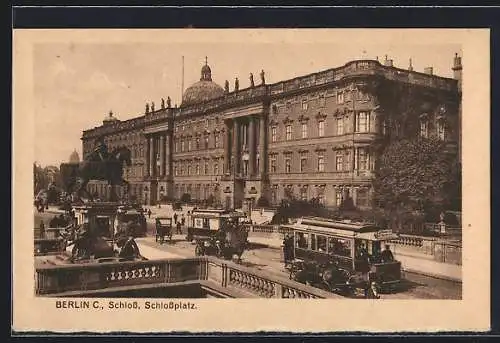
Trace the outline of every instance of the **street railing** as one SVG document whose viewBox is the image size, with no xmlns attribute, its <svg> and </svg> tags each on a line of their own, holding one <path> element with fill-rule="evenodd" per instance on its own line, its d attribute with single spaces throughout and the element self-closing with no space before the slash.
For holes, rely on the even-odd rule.
<svg viewBox="0 0 500 343">
<path fill-rule="evenodd" d="M 115 287 L 126 288 L 133 290 L 140 285 L 162 284 L 166 285 L 174 283 L 199 281 L 200 283 L 207 281 L 225 289 L 230 296 L 232 291 L 243 292 L 251 297 L 282 298 L 336 298 L 340 296 L 287 279 L 271 275 L 264 271 L 254 270 L 232 262 L 210 257 L 198 257 L 194 258 L 150 260 L 144 261 L 103 263 L 87 264 L 53 265 L 47 264 L 36 266 L 35 282 L 37 295 L 56 296 L 63 296 L 71 291 L 73 296 L 99 290 L 108 289 L 111 293 Z"/>
</svg>

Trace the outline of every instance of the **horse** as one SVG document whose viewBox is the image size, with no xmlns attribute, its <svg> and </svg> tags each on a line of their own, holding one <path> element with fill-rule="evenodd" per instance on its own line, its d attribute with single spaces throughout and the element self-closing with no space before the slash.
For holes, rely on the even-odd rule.
<svg viewBox="0 0 500 343">
<path fill-rule="evenodd" d="M 85 194 L 92 201 L 93 197 L 87 189 L 87 186 L 90 180 L 103 180 L 108 182 L 112 187 L 111 200 L 115 200 L 116 196 L 114 190 L 114 186 L 120 186 L 125 185 L 127 190 L 129 184 L 123 177 L 123 166 L 124 162 L 128 166 L 132 165 L 131 158 L 131 150 L 123 146 L 116 148 L 108 155 L 104 161 L 100 159 L 99 155 L 95 152 L 88 156 L 85 161 L 78 164 L 65 163 L 61 164 L 60 168 L 63 180 L 69 191 L 76 192 L 80 198 Z"/>
<path fill-rule="evenodd" d="M 91 234 L 87 223 L 72 228 L 65 237 L 66 247 L 73 245 L 71 259 L 72 261 L 84 259 L 88 259 L 92 256 L 97 259 L 100 258 L 114 257 L 114 250 L 112 246 L 108 244 L 104 238 L 97 236 Z"/>
</svg>

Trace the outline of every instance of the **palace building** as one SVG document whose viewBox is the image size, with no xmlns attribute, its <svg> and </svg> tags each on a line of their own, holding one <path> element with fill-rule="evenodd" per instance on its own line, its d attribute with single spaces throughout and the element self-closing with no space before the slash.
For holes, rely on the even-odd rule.
<svg viewBox="0 0 500 343">
<path fill-rule="evenodd" d="M 452 66 L 454 78 L 446 78 L 435 75 L 431 66 L 422 72 L 414 71 L 410 61 L 408 69 L 395 68 L 392 60 L 356 60 L 339 67 L 266 85 L 264 70 L 255 84 L 252 75 L 248 87 L 240 90 L 238 78 L 230 92 L 228 82 L 222 87 L 212 81 L 212 71 L 207 63 L 202 67 L 200 80 L 185 90 L 181 105 L 173 107 L 169 98 L 156 108 L 154 103 L 147 104 L 145 112 L 130 120 L 121 121 L 110 112 L 99 127 L 84 131 L 82 136 L 84 157 L 94 149 L 96 139 L 103 136 L 110 150 L 115 147 L 125 145 L 132 151 L 132 165 L 125 170 L 125 177 L 130 183 L 129 194 L 148 204 L 154 204 L 163 199 L 178 199 L 185 193 L 198 200 L 211 199 L 228 208 L 251 206 L 262 196 L 273 206 L 292 195 L 300 199 L 317 199 L 327 206 L 337 206 L 348 195 L 359 208 L 369 206 L 372 195 L 371 183 L 380 146 L 388 139 L 416 135 L 427 137 L 434 136 L 446 141 L 449 152 L 459 158 L 461 153 L 461 57 L 455 55 Z M 90 191 L 105 197 L 109 189 L 105 183 L 94 182 L 90 186 Z"/>
</svg>

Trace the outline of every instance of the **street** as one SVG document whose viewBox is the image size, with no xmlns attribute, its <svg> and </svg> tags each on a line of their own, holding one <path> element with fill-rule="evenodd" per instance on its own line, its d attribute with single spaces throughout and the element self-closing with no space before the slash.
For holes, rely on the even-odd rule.
<svg viewBox="0 0 500 343">
<path fill-rule="evenodd" d="M 404 279 L 399 288 L 396 292 L 389 294 L 382 294 L 380 298 L 389 299 L 461 299 L 462 295 L 462 285 L 457 282 L 441 279 L 413 273 L 403 272 Z M 152 218 L 148 220 L 148 236 L 136 239 L 137 243 L 143 248 L 144 255 L 153 254 L 155 258 L 195 257 L 194 250 L 195 245 L 185 240 L 185 229 L 183 229 L 183 235 L 178 235 L 174 234 L 172 241 L 166 240 L 163 245 L 156 243 L 154 238 L 155 226 Z M 243 253 L 242 258 L 242 265 L 269 273 L 283 278 L 288 278 L 288 273 L 284 268 L 280 255 L 282 253 L 278 249 L 252 243 L 248 250 Z M 35 213 L 35 224 L 38 228 L 41 219 L 45 222 L 46 228 L 48 225 L 48 221 L 57 214 L 44 212 L 45 213 Z"/>
</svg>

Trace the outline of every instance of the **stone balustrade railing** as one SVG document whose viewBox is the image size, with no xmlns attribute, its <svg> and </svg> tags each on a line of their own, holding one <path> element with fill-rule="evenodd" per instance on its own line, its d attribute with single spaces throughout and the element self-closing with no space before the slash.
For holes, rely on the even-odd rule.
<svg viewBox="0 0 500 343">
<path fill-rule="evenodd" d="M 248 268 L 229 261 L 225 261 L 210 257 L 195 257 L 197 258 L 152 260 L 135 262 L 128 262 L 63 265 L 41 265 L 36 267 L 36 294 L 52 296 L 64 295 L 68 292 L 76 293 L 116 287 L 129 287 L 133 290 L 134 286 L 152 284 L 167 284 L 191 281 L 210 282 L 227 290 L 230 295 L 232 290 L 245 293 L 250 297 L 283 298 L 335 298 L 340 296 L 325 291 L 300 284 L 291 280 L 274 276 L 262 271 Z"/>
</svg>

